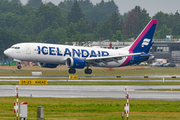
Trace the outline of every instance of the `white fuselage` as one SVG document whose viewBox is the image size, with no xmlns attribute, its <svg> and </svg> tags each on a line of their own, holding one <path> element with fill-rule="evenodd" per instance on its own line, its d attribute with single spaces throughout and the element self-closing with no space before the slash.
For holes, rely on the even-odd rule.
<svg viewBox="0 0 180 120">
<path fill-rule="evenodd" d="M 113 56 L 120 55 L 129 54 L 129 51 L 125 49 L 120 49 L 116 50 L 110 49 L 94 48 L 90 47 L 72 46 L 66 45 L 50 44 L 38 43 L 20 43 L 14 45 L 10 48 L 8 49 L 4 52 L 8 57 L 24 61 L 29 61 L 33 62 L 46 63 L 61 64 L 65 64 L 66 59 L 69 57 L 78 57 L 83 59 L 92 58 L 94 57 L 95 58 L 107 56 Z M 118 60 L 118 62 L 113 62 L 115 61 L 109 62 L 106 64 L 102 62 L 98 63 L 98 65 L 96 66 L 103 67 L 118 67 L 123 64 L 127 57 L 125 57 L 121 60 Z"/>
</svg>

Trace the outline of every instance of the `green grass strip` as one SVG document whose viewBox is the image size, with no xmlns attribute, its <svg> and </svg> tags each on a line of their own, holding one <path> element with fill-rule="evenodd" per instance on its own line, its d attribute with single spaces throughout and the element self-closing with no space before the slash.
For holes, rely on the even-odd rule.
<svg viewBox="0 0 180 120">
<path fill-rule="evenodd" d="M 43 98 L 23 97 L 19 97 L 19 103 L 24 102 L 28 102 L 28 120 L 36 120 L 37 118 L 37 106 L 44 106 L 44 116 L 45 120 L 70 120 L 68 119 L 75 120 L 100 120 L 98 119 L 107 120 L 121 120 L 121 114 L 124 110 L 124 103 L 126 103 L 126 99 L 84 99 L 54 98 Z M 157 119 L 166 120 L 172 120 L 176 119 L 176 120 L 180 119 L 179 113 L 180 111 L 180 102 L 178 101 L 169 101 L 147 100 L 131 100 L 131 98 L 129 102 L 130 104 L 130 110 L 129 119 L 134 120 L 159 120 Z M 14 104 L 12 103 L 16 102 L 16 97 L 0 97 L 0 120 L 10 120 L 15 119 L 16 115 L 17 114 L 13 113 L 14 108 Z"/>
</svg>

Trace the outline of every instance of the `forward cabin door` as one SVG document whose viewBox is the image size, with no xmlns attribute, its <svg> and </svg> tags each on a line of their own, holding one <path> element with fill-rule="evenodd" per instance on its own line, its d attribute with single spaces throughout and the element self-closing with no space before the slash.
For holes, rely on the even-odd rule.
<svg viewBox="0 0 180 120">
<path fill-rule="evenodd" d="M 26 54 L 29 55 L 31 54 L 31 50 L 30 45 L 26 45 Z"/>
</svg>

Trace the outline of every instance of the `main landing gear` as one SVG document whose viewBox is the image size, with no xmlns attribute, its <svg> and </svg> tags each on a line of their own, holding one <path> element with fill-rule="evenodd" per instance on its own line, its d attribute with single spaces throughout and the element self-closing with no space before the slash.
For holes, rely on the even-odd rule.
<svg viewBox="0 0 180 120">
<path fill-rule="evenodd" d="M 67 71 L 71 74 L 75 74 L 76 72 L 75 68 L 71 68 Z"/>
<path fill-rule="evenodd" d="M 71 74 L 75 74 L 76 73 L 76 69 L 75 68 L 71 68 L 67 71 Z M 84 72 L 86 73 L 84 74 L 91 74 L 92 73 L 92 69 L 86 68 Z"/>
<path fill-rule="evenodd" d="M 91 74 L 92 73 L 92 69 L 86 68 L 85 70 L 85 74 Z"/>
<path fill-rule="evenodd" d="M 88 64 L 87 67 L 84 72 L 86 73 L 84 74 L 91 74 L 92 73 L 92 69 L 87 68 L 90 66 Z"/>
</svg>

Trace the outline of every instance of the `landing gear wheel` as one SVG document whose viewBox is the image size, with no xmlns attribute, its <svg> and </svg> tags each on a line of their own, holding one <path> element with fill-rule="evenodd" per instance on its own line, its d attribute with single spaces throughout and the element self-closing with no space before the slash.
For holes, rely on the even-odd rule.
<svg viewBox="0 0 180 120">
<path fill-rule="evenodd" d="M 76 72 L 77 71 L 73 68 L 71 68 L 67 71 L 71 74 L 75 74 Z"/>
<path fill-rule="evenodd" d="M 89 68 L 85 69 L 85 74 L 91 74 L 92 73 L 92 69 L 87 69 Z"/>
<path fill-rule="evenodd" d="M 21 65 L 18 65 L 17 68 L 20 69 L 22 68 Z"/>
</svg>

